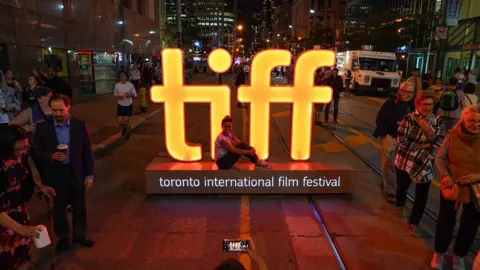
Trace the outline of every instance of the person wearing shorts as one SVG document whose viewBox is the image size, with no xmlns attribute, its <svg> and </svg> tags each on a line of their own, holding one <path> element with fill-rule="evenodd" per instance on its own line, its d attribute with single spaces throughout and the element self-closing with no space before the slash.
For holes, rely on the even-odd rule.
<svg viewBox="0 0 480 270">
<path fill-rule="evenodd" d="M 137 96 L 135 88 L 133 84 L 127 81 L 127 75 L 125 71 L 120 71 L 120 81 L 115 84 L 114 95 L 116 98 L 118 103 L 117 106 L 117 122 L 120 127 L 122 127 L 122 135 L 127 137 L 128 140 L 130 133 L 129 135 L 130 128 L 130 119 L 133 113 L 133 98 Z"/>
</svg>

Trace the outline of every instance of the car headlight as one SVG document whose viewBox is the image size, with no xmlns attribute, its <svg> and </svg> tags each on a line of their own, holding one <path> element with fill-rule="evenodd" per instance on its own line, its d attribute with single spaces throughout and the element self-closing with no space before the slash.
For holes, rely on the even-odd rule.
<svg viewBox="0 0 480 270">
<path fill-rule="evenodd" d="M 398 79 L 394 79 L 392 80 L 393 84 L 393 85 L 397 85 L 399 81 Z"/>
</svg>

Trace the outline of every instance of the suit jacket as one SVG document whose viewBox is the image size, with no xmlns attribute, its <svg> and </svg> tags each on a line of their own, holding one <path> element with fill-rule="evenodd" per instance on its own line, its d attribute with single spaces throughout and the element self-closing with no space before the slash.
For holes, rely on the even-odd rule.
<svg viewBox="0 0 480 270">
<path fill-rule="evenodd" d="M 70 116 L 70 143 L 69 147 L 70 151 L 69 155 L 70 163 L 72 167 L 75 178 L 79 181 L 84 182 L 86 176 L 90 176 L 94 174 L 94 161 L 90 136 L 88 129 L 84 121 L 79 120 Z M 49 119 L 38 124 L 37 123 L 35 135 L 33 142 L 33 155 L 44 164 L 44 177 L 48 184 L 53 182 L 51 181 L 57 181 L 55 169 L 58 165 L 58 162 L 52 160 L 51 156 L 55 152 L 59 144 L 57 139 L 54 121 L 53 119 Z"/>
</svg>

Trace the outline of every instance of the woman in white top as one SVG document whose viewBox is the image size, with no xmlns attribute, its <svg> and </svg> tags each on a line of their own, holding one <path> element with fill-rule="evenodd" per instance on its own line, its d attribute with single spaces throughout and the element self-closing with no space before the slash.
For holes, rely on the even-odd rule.
<svg viewBox="0 0 480 270">
<path fill-rule="evenodd" d="M 467 83 L 467 84 L 464 89 L 465 97 L 465 107 L 467 107 L 471 105 L 474 105 L 478 103 L 478 98 L 476 94 L 475 95 L 476 89 L 476 85 L 472 83 Z"/>
<path fill-rule="evenodd" d="M 215 160 L 217 165 L 219 169 L 229 169 L 233 167 L 238 160 L 242 155 L 246 156 L 250 161 L 260 168 L 269 168 L 269 164 L 265 161 L 259 159 L 255 153 L 255 149 L 243 142 L 233 135 L 233 127 L 232 118 L 226 115 L 222 121 L 222 131 L 217 137 L 214 144 L 215 150 Z"/>
</svg>

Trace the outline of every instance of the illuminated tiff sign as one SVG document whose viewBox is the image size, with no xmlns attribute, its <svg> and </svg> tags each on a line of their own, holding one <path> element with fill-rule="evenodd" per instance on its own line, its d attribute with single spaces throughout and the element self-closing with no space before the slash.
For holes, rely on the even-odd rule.
<svg viewBox="0 0 480 270">
<path fill-rule="evenodd" d="M 250 127 L 250 143 L 255 149 L 260 159 L 267 159 L 269 154 L 270 112 L 270 103 L 293 103 L 291 142 L 291 159 L 296 160 L 308 160 L 311 153 L 312 112 L 314 103 L 329 103 L 332 98 L 332 89 L 327 86 L 314 86 L 314 72 L 321 67 L 328 67 L 334 64 L 335 56 L 332 51 L 322 50 L 313 50 L 304 52 L 297 58 L 294 73 L 294 86 L 271 86 L 271 70 L 278 66 L 290 66 L 292 54 L 287 50 L 275 50 L 269 49 L 255 55 L 252 61 L 250 72 L 251 84 L 238 87 L 238 101 L 245 103 L 250 103 L 251 112 Z M 230 88 L 226 85 L 184 85 L 183 55 L 181 49 L 165 49 L 162 53 L 163 77 L 163 86 L 154 86 L 151 90 L 151 98 L 153 102 L 164 103 L 166 149 L 171 157 L 179 161 L 198 161 L 202 159 L 202 150 L 200 145 L 194 145 L 186 141 L 184 103 L 209 103 L 211 108 L 211 155 L 214 159 L 214 142 L 217 136 L 221 131 L 221 121 L 225 115 L 230 115 Z M 209 54 L 208 61 L 209 66 L 214 72 L 223 73 L 229 70 L 232 64 L 232 57 L 225 49 L 216 49 Z"/>
</svg>

